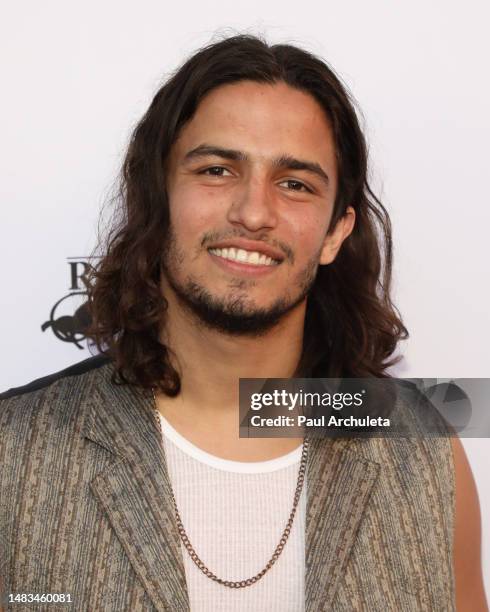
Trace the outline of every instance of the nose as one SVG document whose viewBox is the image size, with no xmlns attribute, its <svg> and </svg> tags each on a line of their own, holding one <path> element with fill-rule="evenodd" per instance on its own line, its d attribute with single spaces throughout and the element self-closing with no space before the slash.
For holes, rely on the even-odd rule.
<svg viewBox="0 0 490 612">
<path fill-rule="evenodd" d="M 274 205 L 273 198 L 269 184 L 265 177 L 261 178 L 251 177 L 233 192 L 233 201 L 229 208 L 227 218 L 230 223 L 234 225 L 239 225 L 250 231 L 256 231 L 264 229 L 273 229 L 277 224 L 277 213 Z"/>
</svg>

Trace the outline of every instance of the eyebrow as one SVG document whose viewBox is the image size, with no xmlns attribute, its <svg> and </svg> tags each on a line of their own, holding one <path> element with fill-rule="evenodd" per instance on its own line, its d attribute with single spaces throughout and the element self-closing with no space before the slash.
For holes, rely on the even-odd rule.
<svg viewBox="0 0 490 612">
<path fill-rule="evenodd" d="M 184 162 L 203 157 L 214 156 L 233 161 L 248 161 L 249 157 L 245 152 L 206 144 L 202 144 L 186 153 L 184 157 Z M 282 155 L 272 160 L 273 167 L 280 169 L 302 170 L 310 172 L 316 175 L 329 185 L 330 181 L 328 175 L 318 163 L 305 160 L 300 160 L 289 155 Z"/>
</svg>

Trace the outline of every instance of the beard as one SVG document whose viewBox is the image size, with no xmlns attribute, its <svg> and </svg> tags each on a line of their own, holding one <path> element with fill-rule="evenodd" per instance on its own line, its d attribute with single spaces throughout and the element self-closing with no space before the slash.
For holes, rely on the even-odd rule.
<svg viewBox="0 0 490 612">
<path fill-rule="evenodd" d="M 180 305 L 189 313 L 198 319 L 205 327 L 233 336 L 242 336 L 257 337 L 263 335 L 279 324 L 282 318 L 305 300 L 314 285 L 320 256 L 313 257 L 296 276 L 291 287 L 294 293 L 289 292 L 266 308 L 256 306 L 247 294 L 247 289 L 255 285 L 256 281 L 232 279 L 229 284 L 230 294 L 224 297 L 212 295 L 199 280 L 189 274 L 184 280 L 180 278 L 179 271 L 185 259 L 185 253 L 178 248 L 174 234 L 170 229 L 162 259 L 162 268 L 168 284 L 175 294 Z M 278 265 L 286 265 L 284 261 Z"/>
</svg>

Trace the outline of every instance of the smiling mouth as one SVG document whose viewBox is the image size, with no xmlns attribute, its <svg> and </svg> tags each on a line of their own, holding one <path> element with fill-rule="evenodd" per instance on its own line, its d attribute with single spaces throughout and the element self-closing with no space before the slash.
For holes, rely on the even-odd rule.
<svg viewBox="0 0 490 612">
<path fill-rule="evenodd" d="M 277 265 L 281 262 L 257 251 L 249 251 L 239 248 L 229 247 L 231 248 L 212 248 L 208 249 L 209 252 L 221 258 L 231 261 L 249 265 L 262 266 L 273 266 Z"/>
</svg>

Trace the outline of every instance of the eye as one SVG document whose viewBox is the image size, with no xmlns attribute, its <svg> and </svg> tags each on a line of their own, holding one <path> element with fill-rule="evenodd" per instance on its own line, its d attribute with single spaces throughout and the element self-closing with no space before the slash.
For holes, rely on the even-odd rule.
<svg viewBox="0 0 490 612">
<path fill-rule="evenodd" d="M 305 191 L 311 193 L 312 193 L 312 190 L 308 188 L 305 184 L 300 181 L 291 179 L 288 179 L 279 184 L 286 184 L 288 189 L 294 191 L 299 191 L 297 192 Z"/>
<path fill-rule="evenodd" d="M 204 169 L 198 172 L 198 174 L 202 174 L 210 176 L 220 177 L 224 176 L 223 172 L 229 172 L 226 168 L 219 166 L 213 166 Z"/>
</svg>

